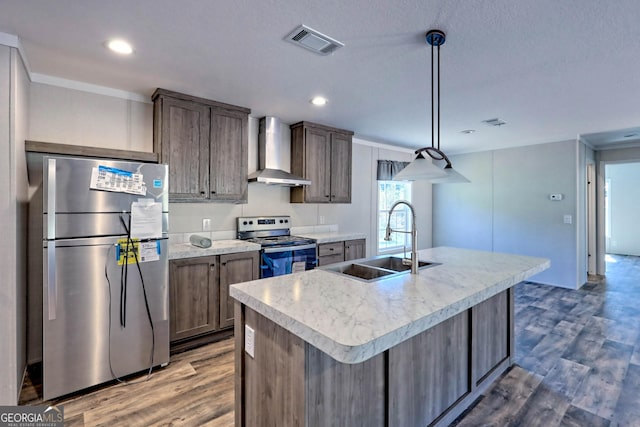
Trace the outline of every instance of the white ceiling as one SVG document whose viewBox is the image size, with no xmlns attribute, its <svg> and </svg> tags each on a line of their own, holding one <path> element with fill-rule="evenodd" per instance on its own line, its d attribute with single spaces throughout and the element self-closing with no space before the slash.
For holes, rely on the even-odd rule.
<svg viewBox="0 0 640 427">
<path fill-rule="evenodd" d="M 580 134 L 592 135 L 593 145 L 619 142 L 619 134 L 640 127 L 639 93 L 640 89 L 640 2 L 636 0 L 544 0 L 524 1 L 502 0 L 233 0 L 0 0 L 0 31 L 20 37 L 32 72 L 130 91 L 149 96 L 157 86 L 250 108 L 253 116 L 276 115 L 286 123 L 309 120 L 351 130 L 369 140 L 414 148 L 430 145 L 430 49 L 423 39 L 427 30 L 438 27 L 448 35 L 441 52 L 442 83 L 442 150 L 452 153 L 575 139 Z M 329 56 L 320 56 L 282 40 L 301 23 L 343 42 L 346 46 Z M 103 47 L 105 40 L 115 37 L 127 38 L 133 45 L 136 53 L 129 57 L 117 56 Z M 319 93 L 329 98 L 329 104 L 320 109 L 307 101 Z M 508 122 L 504 127 L 489 127 L 481 121 L 497 117 Z M 464 129 L 476 129 L 470 136 L 459 133 Z"/>
</svg>

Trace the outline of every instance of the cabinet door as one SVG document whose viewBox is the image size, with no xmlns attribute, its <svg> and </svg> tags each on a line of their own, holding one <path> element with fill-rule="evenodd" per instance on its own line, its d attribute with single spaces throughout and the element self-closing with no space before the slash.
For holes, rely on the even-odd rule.
<svg viewBox="0 0 640 427">
<path fill-rule="evenodd" d="M 476 383 L 480 382 L 486 374 L 491 372 L 493 368 L 509 356 L 509 291 L 504 291 L 473 307 L 472 311 L 474 344 L 473 349 L 473 378 Z"/>
<path fill-rule="evenodd" d="M 162 101 L 162 122 L 160 156 L 161 162 L 169 165 L 169 193 L 170 201 L 202 200 L 209 198 L 209 150 L 210 108 L 200 104 L 164 97 Z"/>
<path fill-rule="evenodd" d="M 259 252 L 255 252 L 249 252 L 232 254 L 220 255 L 220 328 L 233 326 L 234 320 L 234 299 L 229 296 L 229 286 L 235 283 L 239 283 L 259 279 Z"/>
<path fill-rule="evenodd" d="M 311 180 L 311 184 L 304 188 L 305 195 L 304 201 L 310 203 L 330 202 L 330 177 L 331 145 L 330 134 L 327 130 L 312 128 L 305 128 L 305 145 L 304 143 L 305 155 L 305 178 Z"/>
<path fill-rule="evenodd" d="M 218 326 L 218 311 L 219 304 L 217 291 L 218 279 L 218 264 L 216 256 L 171 260 L 169 264 L 170 306 L 170 340 L 173 341 L 194 336 L 216 330 Z"/>
<path fill-rule="evenodd" d="M 331 133 L 331 157 L 330 178 L 331 202 L 336 203 L 351 203 L 351 173 L 352 151 L 352 143 L 351 136 L 338 133 Z"/>
<path fill-rule="evenodd" d="M 430 424 L 472 389 L 469 380 L 469 350 L 470 342 L 469 310 L 454 316 L 390 349 L 388 353 L 388 366 L 389 425 L 401 427 L 426 426 Z"/>
<path fill-rule="evenodd" d="M 366 239 L 357 239 L 355 240 L 344 241 L 344 257 L 345 261 L 358 259 L 366 257 Z"/>
<path fill-rule="evenodd" d="M 247 162 L 248 139 L 247 132 L 248 115 L 241 113 L 212 108 L 211 113 L 210 178 L 210 192 L 209 196 L 211 200 L 241 202 L 247 202 L 248 169 Z"/>
</svg>

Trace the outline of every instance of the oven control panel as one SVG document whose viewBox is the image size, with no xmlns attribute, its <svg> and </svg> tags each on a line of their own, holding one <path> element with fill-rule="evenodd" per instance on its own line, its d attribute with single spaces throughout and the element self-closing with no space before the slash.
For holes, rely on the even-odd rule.
<svg viewBox="0 0 640 427">
<path fill-rule="evenodd" d="M 258 231 L 288 229 L 291 227 L 290 216 L 276 216 L 272 217 L 237 217 L 237 232 Z"/>
</svg>

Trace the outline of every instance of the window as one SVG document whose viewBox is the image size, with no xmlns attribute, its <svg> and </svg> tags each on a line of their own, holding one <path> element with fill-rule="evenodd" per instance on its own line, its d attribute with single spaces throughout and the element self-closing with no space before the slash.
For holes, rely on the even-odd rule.
<svg viewBox="0 0 640 427">
<path fill-rule="evenodd" d="M 411 182 L 399 181 L 378 181 L 378 253 L 401 251 L 405 246 L 408 250 L 411 245 L 411 235 L 404 233 L 392 233 L 390 241 L 384 241 L 389 210 L 394 203 L 399 200 L 405 200 L 411 203 Z M 400 205 L 395 208 L 391 217 L 391 228 L 395 230 L 411 231 L 411 213 L 409 209 L 406 205 Z"/>
</svg>

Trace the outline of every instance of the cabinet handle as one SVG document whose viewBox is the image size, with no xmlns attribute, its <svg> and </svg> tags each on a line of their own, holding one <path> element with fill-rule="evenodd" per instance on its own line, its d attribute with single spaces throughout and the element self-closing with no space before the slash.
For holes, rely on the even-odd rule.
<svg viewBox="0 0 640 427">
<path fill-rule="evenodd" d="M 205 195 L 205 192 L 203 191 L 200 192 L 201 195 Z"/>
<path fill-rule="evenodd" d="M 332 199 L 333 198 L 337 197 L 335 195 L 331 195 Z"/>
<path fill-rule="evenodd" d="M 210 264 L 210 267 L 213 269 L 215 266 L 215 264 Z"/>
<path fill-rule="evenodd" d="M 224 262 L 223 261 L 222 266 L 226 266 L 227 262 Z"/>
<path fill-rule="evenodd" d="M 325 195 L 325 198 L 329 198 L 331 196 L 329 195 Z"/>
<path fill-rule="evenodd" d="M 334 248 L 329 248 L 329 251 L 334 251 Z"/>
<path fill-rule="evenodd" d="M 212 190 L 211 193 L 212 194 L 216 194 L 216 191 Z"/>
</svg>

